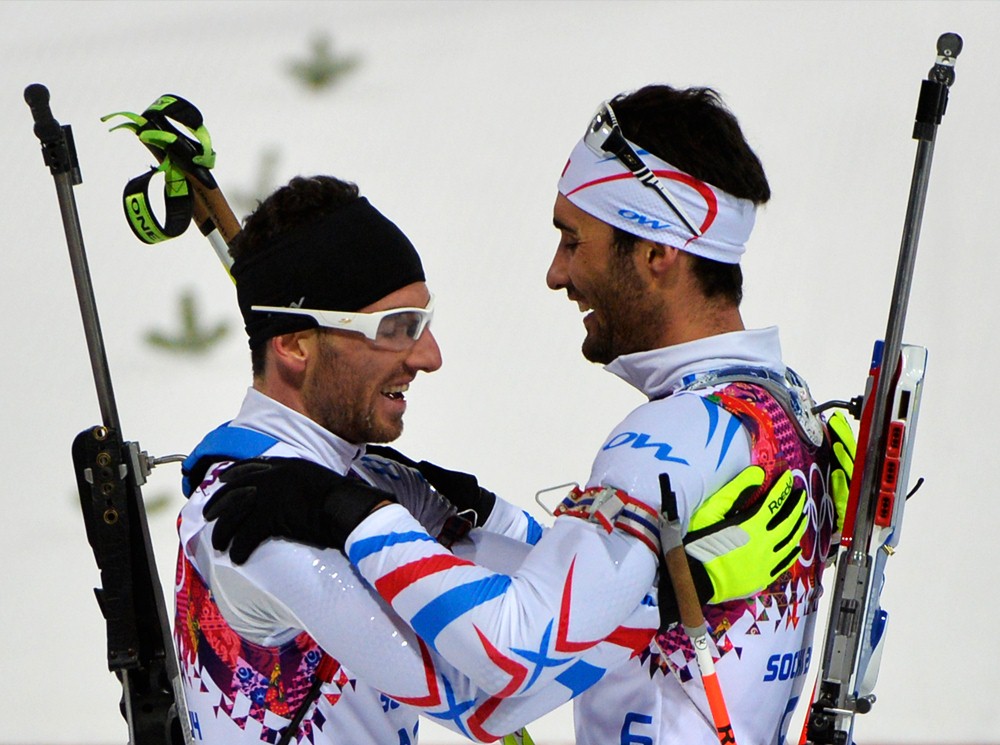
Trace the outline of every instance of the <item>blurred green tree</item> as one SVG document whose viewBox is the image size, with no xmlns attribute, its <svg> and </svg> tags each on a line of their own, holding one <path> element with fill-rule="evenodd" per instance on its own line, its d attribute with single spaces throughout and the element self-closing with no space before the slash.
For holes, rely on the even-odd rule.
<svg viewBox="0 0 1000 745">
<path fill-rule="evenodd" d="M 228 325 L 225 321 L 206 327 L 200 318 L 194 294 L 192 290 L 184 290 L 179 298 L 179 315 L 180 329 L 173 334 L 153 329 L 145 333 L 145 341 L 150 345 L 167 351 L 192 355 L 205 353 L 217 344 L 229 331 Z"/>
<path fill-rule="evenodd" d="M 334 53 L 332 49 L 333 43 L 330 35 L 321 35 L 315 37 L 311 43 L 311 51 L 308 57 L 290 62 L 288 66 L 289 72 L 301 83 L 312 90 L 319 91 L 331 87 L 360 63 L 360 59 L 357 55 L 341 56 Z"/>
</svg>

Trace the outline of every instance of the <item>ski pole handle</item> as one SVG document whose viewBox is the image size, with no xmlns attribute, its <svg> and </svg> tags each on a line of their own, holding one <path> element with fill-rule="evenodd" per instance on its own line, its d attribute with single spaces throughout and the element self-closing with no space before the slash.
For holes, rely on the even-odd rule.
<svg viewBox="0 0 1000 745">
<path fill-rule="evenodd" d="M 232 280 L 231 269 L 234 261 L 228 249 L 241 230 L 239 221 L 219 187 L 208 188 L 201 181 L 185 172 L 188 177 L 188 182 L 193 194 L 193 218 L 197 227 L 209 242 L 226 271 Z M 149 148 L 156 155 L 158 151 L 154 148 Z"/>
<path fill-rule="evenodd" d="M 134 133 L 168 174 L 165 197 L 178 199 L 177 204 L 167 210 L 168 220 L 166 227 L 161 227 L 148 209 L 148 202 L 145 193 L 150 174 L 132 179 L 126 187 L 126 214 L 133 230 L 140 239 L 148 243 L 180 235 L 191 218 L 208 240 L 229 275 L 233 262 L 229 249 L 241 230 L 241 225 L 211 172 L 215 159 L 209 134 L 200 111 L 189 102 L 173 94 L 162 95 L 140 115 L 122 111 L 102 117 L 102 122 L 116 116 L 123 116 L 129 121 L 112 129 L 129 129 Z M 178 184 L 183 178 L 183 188 L 171 188 L 170 183 Z M 183 224 L 176 224 L 179 215 Z"/>
<path fill-rule="evenodd" d="M 228 252 L 228 248 L 241 230 L 239 221 L 219 187 L 210 188 L 201 183 L 197 178 L 189 175 L 189 182 L 194 194 L 194 219 L 200 231 L 209 239 L 227 270 L 231 268 L 233 261 Z M 217 239 L 222 241 L 227 250 L 221 254 L 213 234 L 217 234 Z"/>
<path fill-rule="evenodd" d="M 736 739 L 721 687 L 717 677 L 709 643 L 707 626 L 680 534 L 679 515 L 676 496 L 670 485 L 669 475 L 665 473 L 659 477 L 663 513 L 661 527 L 661 534 L 663 563 L 674 591 L 682 625 L 692 644 L 720 745 L 736 745 Z"/>
<path fill-rule="evenodd" d="M 690 571 L 683 544 L 666 552 L 664 556 L 664 561 L 677 600 L 681 623 L 686 628 L 696 628 L 705 624 L 700 601 Z"/>
</svg>

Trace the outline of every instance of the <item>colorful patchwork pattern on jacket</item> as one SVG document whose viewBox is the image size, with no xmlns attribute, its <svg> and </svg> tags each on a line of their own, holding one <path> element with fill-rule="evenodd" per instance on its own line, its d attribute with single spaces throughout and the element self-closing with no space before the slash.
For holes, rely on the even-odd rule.
<svg viewBox="0 0 1000 745">
<path fill-rule="evenodd" d="M 178 558 L 175 629 L 175 636 L 184 671 L 195 678 L 191 683 L 206 693 L 207 689 L 199 679 L 208 676 L 222 695 L 215 714 L 229 716 L 242 729 L 250 718 L 262 725 L 261 741 L 275 743 L 281 731 L 264 726 L 265 711 L 289 720 L 302 704 L 316 676 L 323 654 L 317 643 L 305 631 L 281 646 L 273 647 L 258 645 L 240 637 L 225 621 L 212 597 L 212 592 L 182 552 Z M 331 706 L 337 702 L 344 687 L 352 683 L 338 663 L 333 663 L 332 684 L 327 683 L 323 694 Z M 312 727 L 322 729 L 326 717 L 315 707 L 310 716 L 303 721 L 297 737 L 312 743 Z M 235 705 L 242 698 L 249 702 L 249 708 Z M 237 716 L 234 711 L 246 711 L 245 715 Z"/>
<path fill-rule="evenodd" d="M 765 469 L 765 482 L 749 502 L 748 507 L 764 496 L 777 478 L 787 469 L 792 469 L 796 488 L 805 488 L 808 525 L 801 542 L 802 551 L 798 561 L 765 589 L 753 597 L 703 607 L 704 616 L 717 649 L 717 660 L 732 652 L 740 656 L 742 635 L 759 635 L 769 623 L 776 629 L 783 625 L 796 627 L 803 617 L 816 611 L 822 591 L 820 580 L 835 524 L 835 514 L 829 490 L 829 456 L 828 447 L 814 448 L 799 437 L 793 424 L 778 402 L 762 387 L 747 382 L 734 382 L 706 398 L 740 419 L 749 432 L 752 445 L 751 462 Z M 657 634 L 654 640 L 641 655 L 649 660 L 651 674 L 670 671 L 683 682 L 692 679 L 694 651 L 684 629 L 678 624 Z M 732 633 L 733 625 L 749 613 L 751 622 L 738 634 Z"/>
</svg>

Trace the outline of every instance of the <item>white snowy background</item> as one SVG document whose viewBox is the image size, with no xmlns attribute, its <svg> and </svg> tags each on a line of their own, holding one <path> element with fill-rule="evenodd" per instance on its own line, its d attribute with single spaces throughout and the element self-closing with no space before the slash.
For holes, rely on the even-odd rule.
<svg viewBox="0 0 1000 745">
<path fill-rule="evenodd" d="M 786 359 L 810 380 L 817 401 L 861 393 L 873 339 L 883 334 L 915 150 L 911 132 L 919 84 L 932 64 L 938 34 L 958 31 L 966 43 L 937 145 L 906 336 L 931 352 L 914 469 L 927 483 L 909 505 L 902 545 L 891 563 L 883 603 L 892 613 L 877 705 L 856 727 L 860 743 L 997 743 L 999 733 L 996 536 L 1000 513 L 993 473 L 997 449 L 994 380 L 998 356 L 997 233 L 1000 4 L 990 2 L 16 2 L 0 2 L 0 139 L 6 176 L 0 183 L 0 318 L 6 350 L 0 373 L 0 451 L 5 455 L 0 518 L 0 693 L 4 714 L 0 743 L 124 743 L 125 726 L 116 710 L 120 687 L 105 666 L 104 625 L 91 592 L 99 577 L 80 517 L 69 450 L 74 435 L 100 420 L 52 179 L 43 165 L 22 92 L 33 81 L 50 87 L 55 118 L 73 125 L 84 181 L 76 193 L 125 436 L 157 456 L 187 450 L 208 430 L 235 413 L 250 378 L 233 288 L 197 230 L 154 249 L 137 243 L 121 217 L 120 189 L 152 160 L 130 134 L 110 133 L 98 117 L 119 110 L 140 111 L 162 93 L 178 93 L 202 108 L 217 146 L 217 176 L 229 197 L 254 191 L 265 152 L 278 153 L 271 188 L 297 174 L 329 173 L 352 179 L 419 246 L 438 305 L 435 327 L 446 365 L 412 385 L 403 451 L 480 474 L 482 482 L 536 512 L 531 496 L 540 488 L 587 477 L 591 457 L 609 428 L 641 400 L 636 392 L 578 355 L 583 329 L 576 308 L 544 286 L 544 274 L 558 238 L 550 217 L 558 173 L 599 101 L 650 82 L 717 87 L 735 111 L 767 169 L 775 197 L 760 217 L 745 260 L 747 326 L 781 325 Z M 204 323 L 228 322 L 229 337 L 204 357 L 173 356 L 143 343 L 146 331 L 178 327 L 177 296 L 194 291 Z M 326 92 L 306 91 L 286 71 L 318 34 L 332 37 L 334 52 L 360 60 L 356 70 Z M 144 492 L 169 503 L 150 517 L 160 574 L 169 595 L 172 581 L 179 468 L 157 468 Z M 538 745 L 573 739 L 568 706 L 532 726 Z M 457 737 L 425 722 L 424 743 L 458 742 Z"/>
</svg>

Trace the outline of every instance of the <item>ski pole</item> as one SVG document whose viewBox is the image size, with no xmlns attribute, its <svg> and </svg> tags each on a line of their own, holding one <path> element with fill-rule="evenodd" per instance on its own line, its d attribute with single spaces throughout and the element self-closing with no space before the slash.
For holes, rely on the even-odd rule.
<svg viewBox="0 0 1000 745">
<path fill-rule="evenodd" d="M 44 161 L 54 177 L 103 423 L 80 433 L 74 440 L 72 452 L 87 535 L 100 570 L 102 587 L 94 590 L 107 626 L 107 656 L 109 669 L 117 674 L 123 686 L 122 707 L 132 745 L 155 745 L 191 743 L 192 735 L 162 590 L 156 568 L 140 487 L 152 466 L 167 459 L 152 459 L 133 442 L 123 442 L 73 188 L 82 182 L 70 125 L 60 125 L 50 112 L 48 88 L 36 83 L 25 88 L 24 97 L 34 117 L 34 132 L 41 142 Z"/>
<path fill-rule="evenodd" d="M 667 474 L 660 474 L 660 483 L 665 521 L 661 533 L 664 561 L 677 601 L 681 623 L 692 644 L 720 745 L 736 745 L 736 739 L 720 683 L 717 677 L 709 643 L 707 626 L 680 535 L 679 516 L 676 499 Z"/>
<path fill-rule="evenodd" d="M 140 115 L 129 112 L 118 112 L 101 117 L 104 122 L 116 116 L 124 116 L 127 121 L 112 128 L 129 130 L 134 133 L 153 155 L 166 175 L 165 200 L 168 204 L 168 224 L 171 217 L 171 201 L 180 204 L 174 211 L 179 213 L 173 230 L 163 230 L 149 208 L 146 190 L 152 173 L 130 180 L 124 192 L 125 213 L 134 232 L 143 242 L 154 243 L 180 235 L 192 219 L 209 242 L 226 271 L 230 272 L 233 262 L 229 248 L 241 229 L 240 223 L 211 172 L 215 159 L 209 134 L 200 111 L 186 100 L 176 95 L 162 95 Z M 190 136 L 173 125 L 174 120 L 187 129 Z"/>
<path fill-rule="evenodd" d="M 879 606 L 886 560 L 899 542 L 919 402 L 927 356 L 925 348 L 901 343 L 903 333 L 937 129 L 945 113 L 949 89 L 955 79 L 954 66 L 963 44 L 960 35 L 949 32 L 938 37 L 936 61 L 920 89 L 913 135 L 918 142 L 884 341 L 877 341 L 863 401 L 856 461 L 849 496 L 817 690 L 804 727 L 806 741 L 820 745 L 845 745 L 851 741 L 855 715 L 869 711 L 876 698 L 872 693 L 879 666 L 887 615 Z"/>
</svg>

